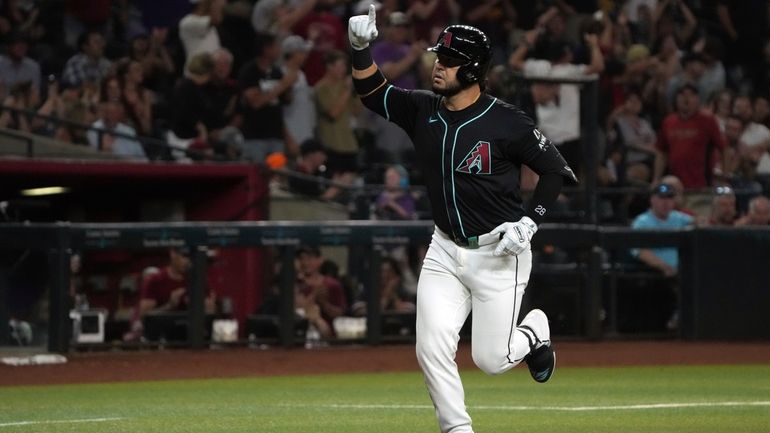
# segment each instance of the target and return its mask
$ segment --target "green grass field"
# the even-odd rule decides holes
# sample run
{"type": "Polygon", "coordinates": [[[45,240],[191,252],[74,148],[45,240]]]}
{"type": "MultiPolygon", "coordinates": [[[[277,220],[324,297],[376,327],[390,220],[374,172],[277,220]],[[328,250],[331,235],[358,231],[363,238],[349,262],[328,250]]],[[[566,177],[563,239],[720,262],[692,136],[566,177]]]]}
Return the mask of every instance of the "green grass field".
{"type": "MultiPolygon", "coordinates": [[[[438,431],[432,408],[420,375],[416,373],[363,374],[125,383],[90,385],[7,387],[0,389],[0,433],[13,432],[186,432],[226,433],[247,432],[410,433],[438,431]]],[[[463,371],[467,402],[477,433],[604,432],[682,432],[705,433],[770,432],[770,366],[721,366],[717,367],[645,367],[600,369],[561,368],[546,385],[534,384],[525,368],[520,367],[502,376],[490,377],[475,370],[463,371]]]]}

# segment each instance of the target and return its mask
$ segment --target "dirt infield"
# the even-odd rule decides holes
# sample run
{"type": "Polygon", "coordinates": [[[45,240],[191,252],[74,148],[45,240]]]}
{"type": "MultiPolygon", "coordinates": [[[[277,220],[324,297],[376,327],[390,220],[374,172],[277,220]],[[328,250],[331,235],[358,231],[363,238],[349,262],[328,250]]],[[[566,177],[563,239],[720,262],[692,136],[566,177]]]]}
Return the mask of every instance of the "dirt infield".
{"type": "MultiPolygon", "coordinates": [[[[279,375],[359,372],[418,371],[413,345],[386,345],[377,347],[347,346],[308,350],[299,348],[289,350],[276,348],[265,350],[239,348],[200,351],[176,350],[132,352],[98,352],[69,354],[67,364],[14,367],[0,365],[0,386],[114,382],[200,378],[216,378],[279,375]]],[[[770,364],[770,343],[702,343],[671,341],[630,342],[564,342],[557,345],[560,366],[576,367],[646,365],[754,364],[770,364]]],[[[458,353],[457,362],[461,368],[473,368],[469,345],[462,345],[458,353]]]]}

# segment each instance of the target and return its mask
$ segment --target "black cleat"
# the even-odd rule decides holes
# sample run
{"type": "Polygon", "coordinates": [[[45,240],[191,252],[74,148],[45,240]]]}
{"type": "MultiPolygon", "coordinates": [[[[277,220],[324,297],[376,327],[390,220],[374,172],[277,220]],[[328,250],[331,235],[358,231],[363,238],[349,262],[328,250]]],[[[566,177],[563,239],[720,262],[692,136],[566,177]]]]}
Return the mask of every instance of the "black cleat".
{"type": "Polygon", "coordinates": [[[541,347],[528,355],[525,359],[525,361],[532,377],[536,382],[543,383],[547,382],[551,377],[555,370],[555,352],[550,344],[541,347]]]}

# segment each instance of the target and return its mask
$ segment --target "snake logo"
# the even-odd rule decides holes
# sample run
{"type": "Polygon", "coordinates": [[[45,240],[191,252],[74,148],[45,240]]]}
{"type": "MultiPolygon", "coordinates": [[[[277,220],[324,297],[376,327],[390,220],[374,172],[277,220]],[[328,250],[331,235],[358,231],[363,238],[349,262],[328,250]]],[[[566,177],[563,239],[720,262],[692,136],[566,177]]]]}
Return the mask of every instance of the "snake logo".
{"type": "Polygon", "coordinates": [[[483,141],[479,141],[474,147],[466,156],[463,161],[456,169],[458,172],[470,174],[492,174],[490,143],[483,141]]]}

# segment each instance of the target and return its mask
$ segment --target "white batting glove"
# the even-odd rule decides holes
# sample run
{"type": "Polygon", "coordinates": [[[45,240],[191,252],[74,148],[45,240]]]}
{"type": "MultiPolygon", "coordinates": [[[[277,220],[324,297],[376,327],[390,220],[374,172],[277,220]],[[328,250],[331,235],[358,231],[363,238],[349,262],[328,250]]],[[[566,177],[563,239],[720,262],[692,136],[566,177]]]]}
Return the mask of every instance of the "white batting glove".
{"type": "Polygon", "coordinates": [[[531,218],[524,216],[517,222],[507,222],[500,225],[489,233],[495,235],[504,234],[497,246],[494,252],[494,256],[515,255],[521,254],[527,249],[533,236],[537,230],[537,225],[531,218]]]}
{"type": "Polygon", "coordinates": [[[369,8],[368,15],[360,15],[354,16],[349,19],[348,34],[350,43],[354,50],[362,50],[369,46],[369,43],[375,40],[378,35],[378,31],[376,27],[376,10],[374,4],[370,4],[369,8]]]}

